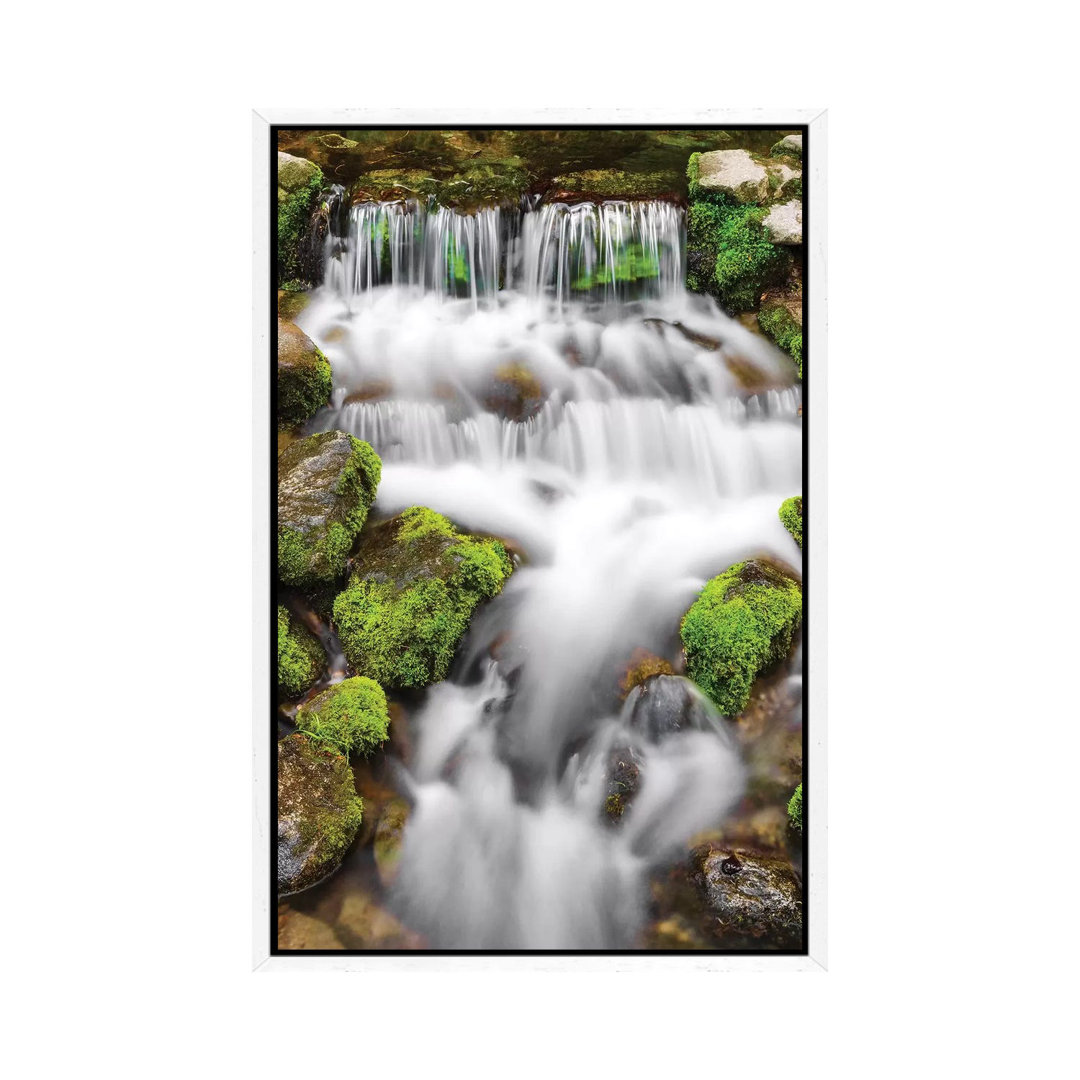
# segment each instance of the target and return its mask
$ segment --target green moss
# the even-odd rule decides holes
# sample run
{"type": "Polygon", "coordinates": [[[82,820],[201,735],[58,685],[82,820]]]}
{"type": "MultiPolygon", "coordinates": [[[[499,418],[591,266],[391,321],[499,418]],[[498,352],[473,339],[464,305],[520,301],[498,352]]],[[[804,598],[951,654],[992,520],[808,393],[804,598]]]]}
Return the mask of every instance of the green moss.
{"type": "Polygon", "coordinates": [[[713,294],[728,312],[734,314],[751,310],[756,307],[765,286],[781,280],[791,265],[792,255],[768,240],[763,224],[767,212],[758,206],[737,204],[723,194],[702,191],[698,185],[699,154],[692,154],[686,169],[691,202],[687,218],[687,287],[694,291],[713,294]]]}
{"type": "Polygon", "coordinates": [[[380,746],[388,738],[389,716],[385,694],[379,684],[366,677],[354,677],[332,686],[301,707],[296,716],[296,724],[298,729],[327,748],[346,755],[353,753],[368,755],[380,746]]]}
{"type": "Polygon", "coordinates": [[[613,282],[628,283],[644,279],[649,280],[656,278],[659,273],[659,261],[656,255],[650,252],[646,252],[640,243],[630,243],[616,249],[610,257],[606,249],[601,252],[601,263],[593,271],[579,274],[572,282],[571,288],[576,291],[587,291],[594,288],[608,285],[613,282]]]}
{"type": "Polygon", "coordinates": [[[779,517],[784,526],[793,537],[801,549],[803,540],[803,508],[801,495],[786,499],[779,508],[779,517]]]}
{"type": "Polygon", "coordinates": [[[801,782],[795,790],[788,803],[787,808],[788,819],[791,827],[800,833],[803,831],[803,786],[801,782]]]}
{"type": "MultiPolygon", "coordinates": [[[[353,542],[366,521],[369,507],[374,500],[381,475],[381,460],[370,445],[349,435],[353,450],[333,486],[341,508],[339,519],[331,521],[323,528],[306,533],[287,525],[280,525],[277,532],[278,576],[283,585],[306,588],[333,581],[343,575],[353,542]]],[[[334,436],[339,433],[330,432],[309,437],[305,442],[334,436]]]]}
{"type": "Polygon", "coordinates": [[[332,369],[325,355],[316,347],[310,360],[285,367],[279,364],[277,386],[277,411],[279,427],[289,427],[303,422],[328,403],[332,389],[332,369]]]}
{"type": "Polygon", "coordinates": [[[390,687],[420,687],[446,677],[458,643],[478,603],[498,593],[513,567],[503,545],[497,540],[458,534],[447,519],[429,509],[415,506],[381,528],[371,540],[372,551],[361,548],[362,569],[334,602],[334,620],[348,661],[356,671],[390,687]]]}
{"type": "Polygon", "coordinates": [[[326,671],[327,661],[325,653],[318,639],[299,622],[292,620],[288,610],[280,604],[277,608],[277,681],[280,692],[287,698],[296,698],[306,692],[326,671]]]}
{"type": "Polygon", "coordinates": [[[735,716],[746,707],[755,677],[788,653],[794,632],[801,620],[801,586],[774,564],[760,558],[736,564],[709,582],[682,620],[681,633],[689,676],[704,689],[724,715],[735,716]]]}
{"type": "Polygon", "coordinates": [[[803,340],[802,327],[784,306],[778,305],[762,309],[758,316],[758,321],[760,328],[796,361],[799,377],[803,378],[802,352],[803,340]]]}
{"type": "Polygon", "coordinates": [[[278,280],[292,286],[302,283],[304,276],[300,254],[300,244],[309,224],[311,215],[324,184],[322,170],[317,168],[307,185],[289,194],[283,199],[279,199],[277,223],[277,258],[278,280]]]}

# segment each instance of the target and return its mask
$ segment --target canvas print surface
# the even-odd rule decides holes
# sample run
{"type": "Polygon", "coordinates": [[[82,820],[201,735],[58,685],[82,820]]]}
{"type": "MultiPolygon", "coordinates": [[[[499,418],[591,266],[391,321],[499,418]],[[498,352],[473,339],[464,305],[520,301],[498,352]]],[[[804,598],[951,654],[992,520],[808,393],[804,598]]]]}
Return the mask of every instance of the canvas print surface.
{"type": "Polygon", "coordinates": [[[804,163],[813,152],[804,129],[273,129],[270,168],[274,246],[274,534],[269,602],[273,611],[272,813],[272,950],[281,954],[380,950],[805,952],[807,845],[805,666],[804,447],[811,410],[804,388],[805,243],[804,163]]]}

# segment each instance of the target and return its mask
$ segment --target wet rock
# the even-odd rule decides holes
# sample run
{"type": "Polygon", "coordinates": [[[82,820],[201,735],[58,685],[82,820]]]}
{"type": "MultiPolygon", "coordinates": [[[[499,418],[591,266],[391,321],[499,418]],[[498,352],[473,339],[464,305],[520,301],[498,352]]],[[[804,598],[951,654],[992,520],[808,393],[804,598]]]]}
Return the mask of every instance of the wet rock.
{"type": "Polygon", "coordinates": [[[397,876],[405,827],[410,811],[409,803],[404,798],[397,798],[390,801],[383,809],[378,821],[373,844],[374,856],[380,880],[384,887],[392,885],[397,876]]]}
{"type": "Polygon", "coordinates": [[[672,666],[668,661],[642,648],[636,648],[632,654],[620,680],[620,699],[624,700],[634,688],[652,676],[662,674],[670,675],[674,673],[672,666]]]}
{"type": "Polygon", "coordinates": [[[544,387],[528,367],[520,363],[502,365],[495,371],[491,386],[484,399],[485,408],[508,420],[519,422],[531,419],[541,410],[545,399],[544,387]]]}
{"type": "Polygon", "coordinates": [[[445,678],[459,642],[478,603],[498,594],[514,566],[499,540],[459,533],[448,519],[424,507],[412,507],[396,517],[365,529],[353,562],[354,570],[347,588],[335,599],[333,617],[346,656],[355,671],[391,688],[420,687],[445,678]]]}
{"type": "Polygon", "coordinates": [[[699,890],[708,912],[708,928],[714,939],[734,947],[796,949],[802,946],[802,882],[786,857],[741,847],[705,845],[693,853],[691,878],[699,890]]]}
{"type": "Polygon", "coordinates": [[[279,605],[277,609],[277,680],[279,691],[285,698],[294,699],[300,697],[327,671],[327,656],[317,637],[313,634],[283,606],[279,605]]]}
{"type": "Polygon", "coordinates": [[[680,624],[688,675],[703,689],[725,716],[735,716],[747,706],[755,679],[786,657],[802,617],[802,589],[793,571],[767,558],[756,558],[735,565],[709,581],[680,624]]]}
{"type": "Polygon", "coordinates": [[[363,803],[353,787],[353,777],[345,758],[322,750],[304,736],[297,733],[278,742],[278,823],[277,868],[279,897],[302,891],[324,879],[335,871],[355,837],[362,818],[363,803]]]}
{"type": "Polygon", "coordinates": [[[773,145],[770,152],[773,156],[782,155],[788,155],[801,158],[803,153],[803,137],[801,133],[786,136],[773,145]]]}
{"type": "Polygon", "coordinates": [[[787,202],[777,204],[771,207],[764,220],[764,225],[772,242],[783,245],[798,245],[802,243],[802,199],[793,199],[787,202]]]}
{"type": "Polygon", "coordinates": [[[369,506],[374,499],[381,474],[381,461],[369,445],[339,430],[314,435],[291,444],[278,456],[278,575],[282,584],[305,587],[331,582],[344,572],[348,553],[367,516],[369,506]]]}
{"type": "Polygon", "coordinates": [[[698,167],[697,186],[702,192],[713,192],[725,194],[740,203],[760,203],[766,200],[769,194],[769,175],[765,167],[754,159],[750,152],[740,149],[714,151],[700,154],[697,160],[698,167]]]}
{"type": "Polygon", "coordinates": [[[277,416],[279,425],[285,426],[301,423],[329,402],[332,385],[332,372],[326,357],[294,323],[278,318],[277,394],[277,416]]]}
{"type": "Polygon", "coordinates": [[[607,764],[605,796],[602,811],[609,823],[614,824],[618,823],[629,809],[638,791],[640,783],[641,761],[640,755],[630,746],[621,746],[610,751],[607,764]]]}
{"type": "Polygon", "coordinates": [[[279,287],[301,288],[320,283],[322,272],[322,238],[325,234],[326,220],[319,212],[319,197],[323,184],[323,175],[319,166],[309,160],[279,151],[278,156],[277,221],[277,271],[279,287]]]}
{"type": "Polygon", "coordinates": [[[690,680],[675,675],[657,674],[646,679],[634,688],[627,697],[623,715],[629,728],[651,741],[656,742],[673,733],[682,730],[707,730],[711,722],[712,710],[705,698],[690,680]]]}

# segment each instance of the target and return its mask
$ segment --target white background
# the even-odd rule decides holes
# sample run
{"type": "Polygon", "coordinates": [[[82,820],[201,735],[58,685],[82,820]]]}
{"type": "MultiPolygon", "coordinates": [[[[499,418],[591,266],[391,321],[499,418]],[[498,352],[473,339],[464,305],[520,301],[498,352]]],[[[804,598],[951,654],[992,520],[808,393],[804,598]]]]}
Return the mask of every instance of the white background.
{"type": "Polygon", "coordinates": [[[1077,248],[1074,41],[1058,3],[1005,8],[913,1],[901,6],[770,4],[608,10],[466,6],[37,4],[8,13],[4,49],[4,522],[5,573],[4,964],[15,1076],[107,1071],[115,1076],[391,1074],[628,1075],[1061,1075],[1075,990],[1076,577],[1077,248]],[[830,491],[829,973],[793,975],[250,975],[250,917],[250,108],[255,107],[588,106],[829,108],[830,491]]]}

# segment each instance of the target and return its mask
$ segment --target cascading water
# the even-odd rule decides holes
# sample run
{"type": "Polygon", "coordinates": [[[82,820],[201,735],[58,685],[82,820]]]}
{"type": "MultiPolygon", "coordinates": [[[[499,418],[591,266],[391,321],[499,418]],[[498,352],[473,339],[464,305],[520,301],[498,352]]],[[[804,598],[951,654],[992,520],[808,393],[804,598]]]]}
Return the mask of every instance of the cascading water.
{"type": "Polygon", "coordinates": [[[679,620],[707,579],[737,560],[765,552],[798,566],[800,553],[776,516],[779,502],[800,490],[801,474],[800,398],[789,361],[706,299],[684,292],[684,211],[669,202],[613,202],[492,207],[469,214],[407,202],[361,204],[338,213],[327,246],[326,280],[297,320],[329,357],[334,371],[334,398],[308,428],[346,430],[371,443],[385,462],[375,510],[387,515],[412,505],[428,505],[467,530],[504,536],[525,558],[501,594],[476,614],[449,679],[431,688],[410,720],[416,748],[401,780],[414,804],[390,903],[435,948],[632,948],[643,921],[648,872],[731,811],[743,792],[748,768],[724,721],[703,697],[693,703],[694,723],[666,736],[640,726],[634,710],[613,700],[610,677],[638,649],[675,654],[679,620]],[[609,751],[632,746],[644,784],[617,828],[601,815],[609,751]],[[514,410],[491,398],[492,383],[527,371],[532,401],[514,410]]]}

